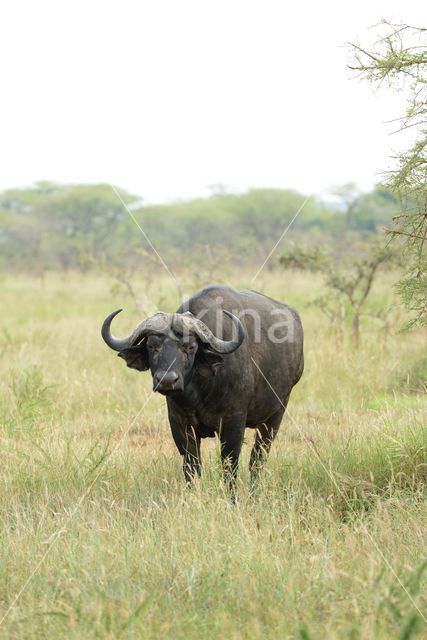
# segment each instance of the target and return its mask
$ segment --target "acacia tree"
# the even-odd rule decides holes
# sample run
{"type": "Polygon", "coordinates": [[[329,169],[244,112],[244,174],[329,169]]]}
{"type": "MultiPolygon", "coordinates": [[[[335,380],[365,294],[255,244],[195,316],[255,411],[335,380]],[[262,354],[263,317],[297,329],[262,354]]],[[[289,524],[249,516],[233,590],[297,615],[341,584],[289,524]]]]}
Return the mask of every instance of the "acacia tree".
{"type": "Polygon", "coordinates": [[[397,195],[400,201],[400,211],[393,219],[395,227],[387,230],[391,237],[398,236],[403,239],[407,261],[406,273],[397,286],[403,301],[412,314],[408,327],[417,324],[427,326],[427,63],[427,29],[403,24],[394,24],[383,20],[378,26],[379,38],[373,47],[365,48],[356,44],[350,44],[353,56],[353,62],[350,68],[375,85],[380,85],[385,82],[395,89],[406,89],[408,97],[406,112],[397,120],[399,130],[413,129],[416,133],[416,140],[410,148],[394,157],[396,166],[392,171],[385,173],[385,182],[397,195]]]}
{"type": "Polygon", "coordinates": [[[330,192],[340,200],[344,208],[347,228],[349,227],[354,215],[356,209],[361,199],[362,193],[356,183],[348,183],[336,187],[330,192]]]}
{"type": "Polygon", "coordinates": [[[296,245],[279,259],[284,268],[302,270],[321,274],[327,291],[313,302],[329,317],[335,319],[335,309],[341,309],[345,300],[351,312],[352,340],[357,349],[360,345],[360,322],[364,307],[370,293],[376,277],[382,267],[397,261],[396,254],[388,248],[373,242],[368,248],[364,255],[336,260],[330,251],[317,246],[308,248],[296,245]]]}

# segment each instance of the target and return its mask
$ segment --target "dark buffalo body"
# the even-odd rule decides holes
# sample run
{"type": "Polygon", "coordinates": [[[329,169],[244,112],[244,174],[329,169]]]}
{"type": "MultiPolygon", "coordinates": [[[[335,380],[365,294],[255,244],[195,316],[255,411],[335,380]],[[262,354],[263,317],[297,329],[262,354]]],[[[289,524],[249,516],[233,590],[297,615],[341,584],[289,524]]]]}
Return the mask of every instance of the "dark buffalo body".
{"type": "Polygon", "coordinates": [[[303,370],[303,332],[300,319],[296,311],[284,304],[253,291],[239,292],[224,286],[209,286],[194,295],[173,314],[158,314],[162,323],[149,324],[156,316],[140,325],[129,338],[121,341],[111,336],[109,328],[114,313],[104,322],[103,333],[104,340],[127,361],[128,366],[141,370],[151,369],[155,389],[166,395],[170,425],[175,443],[184,460],[184,471],[187,479],[191,479],[201,469],[200,438],[219,436],[221,443],[221,455],[229,478],[234,477],[243,440],[245,428],[255,428],[257,432],[250,463],[252,474],[257,472],[277,432],[292,389],[301,377],[303,370]],[[218,340],[219,327],[222,334],[218,340]]]}

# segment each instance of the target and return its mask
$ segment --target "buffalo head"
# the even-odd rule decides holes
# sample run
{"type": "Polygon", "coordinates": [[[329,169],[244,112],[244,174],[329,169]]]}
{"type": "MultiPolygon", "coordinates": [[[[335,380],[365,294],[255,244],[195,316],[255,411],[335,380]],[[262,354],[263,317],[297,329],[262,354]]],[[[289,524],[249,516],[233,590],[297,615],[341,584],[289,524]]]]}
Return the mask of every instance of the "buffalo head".
{"type": "Polygon", "coordinates": [[[165,395],[169,395],[182,392],[191,379],[195,370],[204,376],[214,375],[218,366],[224,362],[221,354],[230,354],[240,346],[245,336],[245,331],[239,319],[229,312],[224,310],[225,314],[231,319],[234,330],[237,330],[237,336],[229,341],[222,340],[214,335],[205,323],[190,313],[157,313],[140,323],[130,335],[123,339],[118,339],[111,334],[110,326],[113,319],[123,309],[119,309],[110,314],[105,320],[102,327],[102,336],[107,345],[118,353],[126,362],[128,367],[143,371],[150,369],[153,377],[153,389],[165,395]]]}

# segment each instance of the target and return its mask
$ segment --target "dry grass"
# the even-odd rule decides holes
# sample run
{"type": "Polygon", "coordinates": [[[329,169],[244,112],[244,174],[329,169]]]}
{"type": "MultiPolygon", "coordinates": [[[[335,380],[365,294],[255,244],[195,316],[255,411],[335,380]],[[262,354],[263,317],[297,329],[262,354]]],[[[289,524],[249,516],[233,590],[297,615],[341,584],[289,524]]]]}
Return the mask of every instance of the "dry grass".
{"type": "MultiPolygon", "coordinates": [[[[338,345],[326,322],[308,302],[317,286],[311,277],[263,273],[257,287],[300,308],[306,330],[306,372],[293,397],[256,495],[247,494],[247,461],[253,433],[248,432],[240,476],[238,505],[232,507],[221,484],[215,441],[204,441],[205,476],[191,491],[184,488],[179,458],[168,432],[164,400],[152,395],[149,376],[129,370],[101,342],[98,327],[111,309],[124,305],[128,310],[117,322],[124,334],[136,319],[133,302],[121,291],[111,294],[111,283],[101,276],[49,275],[44,283],[25,277],[2,282],[0,411],[2,456],[1,481],[0,617],[7,612],[14,598],[46,552],[45,558],[0,627],[0,638],[340,638],[409,638],[425,632],[425,560],[426,398],[392,386],[419,355],[426,335],[383,335],[372,321],[364,329],[362,349],[357,353],[345,342],[338,345]]],[[[141,300],[149,308],[149,296],[164,309],[173,309],[178,299],[163,278],[141,300]]],[[[389,282],[377,286],[376,299],[388,297],[389,282]]],[[[230,280],[238,287],[246,285],[245,274],[234,274],[230,280]]]]}

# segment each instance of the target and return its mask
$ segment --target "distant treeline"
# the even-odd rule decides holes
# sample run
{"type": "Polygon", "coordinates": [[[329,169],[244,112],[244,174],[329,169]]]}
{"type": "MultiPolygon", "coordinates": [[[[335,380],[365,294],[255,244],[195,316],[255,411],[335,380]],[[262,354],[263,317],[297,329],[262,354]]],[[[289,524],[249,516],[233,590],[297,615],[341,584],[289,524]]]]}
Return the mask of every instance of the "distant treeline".
{"type": "MultiPolygon", "coordinates": [[[[62,185],[44,182],[28,188],[10,190],[0,193],[0,266],[4,269],[43,272],[47,269],[86,269],[104,265],[127,266],[143,263],[155,265],[155,257],[149,245],[110,185],[62,185]]],[[[242,264],[256,262],[269,251],[305,200],[304,195],[292,190],[270,189],[252,189],[243,194],[217,193],[210,197],[162,205],[148,205],[138,197],[120,190],[121,196],[142,228],[158,251],[173,264],[178,265],[185,261],[196,264],[230,261],[242,264]]],[[[399,206],[390,192],[379,187],[368,193],[359,193],[352,184],[336,190],[335,198],[329,204],[311,197],[292,225],[292,239],[307,244],[331,243],[337,252],[348,250],[348,246],[367,239],[389,225],[399,206]]]]}

